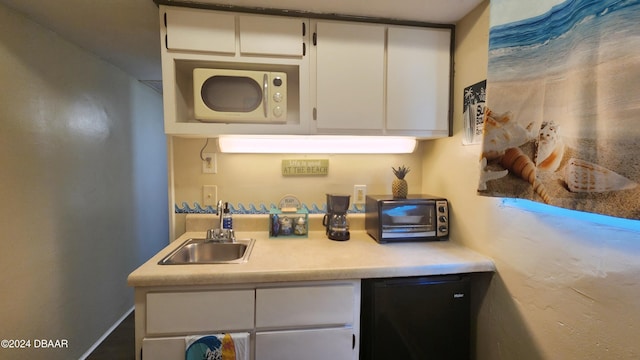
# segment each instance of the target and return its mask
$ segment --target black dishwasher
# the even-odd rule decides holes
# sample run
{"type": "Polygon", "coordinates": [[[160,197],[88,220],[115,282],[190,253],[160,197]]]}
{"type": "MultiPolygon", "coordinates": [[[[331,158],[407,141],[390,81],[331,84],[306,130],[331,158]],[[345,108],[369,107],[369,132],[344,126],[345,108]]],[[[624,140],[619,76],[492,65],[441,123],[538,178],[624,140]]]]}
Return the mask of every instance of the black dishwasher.
{"type": "Polygon", "coordinates": [[[470,359],[470,280],[468,275],[445,275],[439,276],[372,279],[362,280],[360,360],[425,360],[430,359],[445,360],[470,359]]]}

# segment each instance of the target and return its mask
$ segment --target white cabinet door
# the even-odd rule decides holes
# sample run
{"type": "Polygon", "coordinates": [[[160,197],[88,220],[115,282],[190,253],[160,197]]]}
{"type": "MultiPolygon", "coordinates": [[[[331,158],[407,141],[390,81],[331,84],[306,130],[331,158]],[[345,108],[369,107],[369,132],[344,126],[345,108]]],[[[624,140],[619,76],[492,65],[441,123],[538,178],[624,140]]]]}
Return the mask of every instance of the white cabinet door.
{"type": "Polygon", "coordinates": [[[167,48],[173,50],[202,51],[235,54],[236,45],[235,36],[235,15],[231,14],[208,11],[197,9],[173,7],[166,7],[166,14],[167,38],[166,44],[167,48]]]}
{"type": "Polygon", "coordinates": [[[449,117],[450,71],[451,53],[450,55],[451,29],[390,27],[388,31],[387,96],[387,107],[386,126],[387,130],[432,131],[443,131],[445,137],[448,133],[449,117]]]}
{"type": "Polygon", "coordinates": [[[318,21],[315,26],[317,39],[315,50],[316,74],[316,109],[317,129],[321,132],[326,129],[369,130],[383,128],[384,104],[384,60],[385,26],[375,24],[330,22],[318,21]]]}
{"type": "Polygon", "coordinates": [[[180,360],[185,358],[186,346],[185,336],[181,337],[151,338],[144,338],[142,342],[142,359],[165,360],[180,360]]]}
{"type": "Polygon", "coordinates": [[[325,360],[329,359],[334,360],[353,360],[358,352],[354,349],[353,330],[348,328],[333,329],[298,330],[288,331],[262,332],[256,333],[255,356],[255,360],[325,360]]]}
{"type": "Polygon", "coordinates": [[[239,18],[240,42],[240,51],[241,55],[265,55],[288,56],[303,56],[303,30],[308,26],[307,19],[287,17],[240,15],[239,18]]]}

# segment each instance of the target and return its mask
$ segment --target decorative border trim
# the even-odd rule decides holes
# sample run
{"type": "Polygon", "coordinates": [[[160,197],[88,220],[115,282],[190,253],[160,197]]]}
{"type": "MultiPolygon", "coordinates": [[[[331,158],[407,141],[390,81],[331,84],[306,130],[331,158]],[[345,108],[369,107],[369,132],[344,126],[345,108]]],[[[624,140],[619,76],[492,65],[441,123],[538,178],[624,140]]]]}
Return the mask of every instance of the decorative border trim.
{"type": "MultiPolygon", "coordinates": [[[[239,203],[236,208],[233,204],[229,203],[229,209],[232,214],[269,214],[271,209],[277,209],[276,204],[271,204],[268,208],[263,204],[258,205],[250,204],[247,209],[243,204],[239,203]]],[[[194,202],[193,207],[186,202],[182,202],[182,207],[178,206],[178,204],[174,204],[174,209],[176,214],[217,214],[216,209],[209,205],[202,207],[198,202],[194,202]]],[[[321,209],[314,203],[310,208],[305,204],[301,204],[302,208],[308,211],[309,214],[326,214],[326,204],[323,204],[321,209]]],[[[363,205],[359,207],[353,203],[351,207],[348,211],[348,213],[365,213],[363,205]]]]}

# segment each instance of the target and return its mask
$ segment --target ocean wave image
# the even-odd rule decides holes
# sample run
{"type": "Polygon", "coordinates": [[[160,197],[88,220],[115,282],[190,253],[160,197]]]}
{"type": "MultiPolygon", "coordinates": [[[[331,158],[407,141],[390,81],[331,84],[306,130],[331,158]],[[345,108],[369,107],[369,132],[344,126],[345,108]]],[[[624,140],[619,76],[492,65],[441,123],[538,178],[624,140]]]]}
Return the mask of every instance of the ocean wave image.
{"type": "Polygon", "coordinates": [[[491,80],[502,81],[524,77],[528,78],[564,70],[564,68],[606,61],[610,56],[623,56],[630,52],[636,52],[640,43],[640,26],[628,26],[640,23],[640,0],[568,0],[551,8],[548,12],[534,17],[493,27],[490,31],[489,54],[490,72],[488,76],[491,80]],[[601,49],[596,58],[588,50],[577,54],[573,51],[585,44],[595,44],[599,45],[601,49]],[[632,43],[620,44],[621,37],[632,43]]]}
{"type": "Polygon", "coordinates": [[[524,14],[504,14],[516,8],[501,8],[501,1],[491,2],[491,16],[502,19],[520,19],[491,26],[489,36],[489,57],[486,88],[486,102],[479,195],[524,198],[566,208],[640,220],[640,162],[636,160],[640,154],[640,32],[640,0],[566,0],[528,17],[524,14]]]}

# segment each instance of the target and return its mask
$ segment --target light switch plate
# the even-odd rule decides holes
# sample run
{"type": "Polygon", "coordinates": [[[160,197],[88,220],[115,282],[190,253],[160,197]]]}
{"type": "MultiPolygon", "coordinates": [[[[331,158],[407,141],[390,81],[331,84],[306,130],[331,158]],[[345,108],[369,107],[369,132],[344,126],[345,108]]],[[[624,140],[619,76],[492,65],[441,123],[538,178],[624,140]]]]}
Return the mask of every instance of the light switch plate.
{"type": "Polygon", "coordinates": [[[217,203],[217,186],[215,185],[204,185],[203,188],[203,205],[206,206],[215,206],[217,203]]]}

